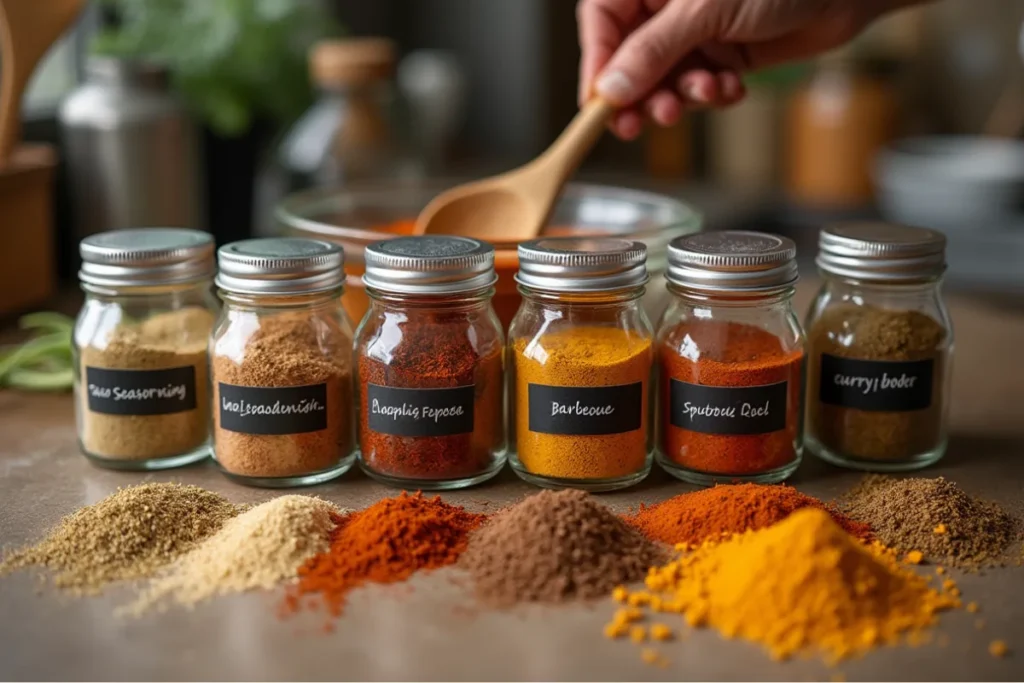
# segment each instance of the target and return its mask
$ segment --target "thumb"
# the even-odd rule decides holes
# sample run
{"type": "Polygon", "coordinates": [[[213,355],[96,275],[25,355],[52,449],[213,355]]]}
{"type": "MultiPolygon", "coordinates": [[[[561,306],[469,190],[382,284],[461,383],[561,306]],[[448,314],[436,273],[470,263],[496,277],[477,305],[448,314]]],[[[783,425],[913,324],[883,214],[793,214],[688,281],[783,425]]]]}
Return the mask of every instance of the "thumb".
{"type": "Polygon", "coordinates": [[[717,5],[699,0],[671,0],[665,7],[630,34],[608,62],[595,84],[596,93],[617,106],[627,106],[639,100],[654,88],[684,56],[705,41],[712,39],[708,14],[717,5]]]}

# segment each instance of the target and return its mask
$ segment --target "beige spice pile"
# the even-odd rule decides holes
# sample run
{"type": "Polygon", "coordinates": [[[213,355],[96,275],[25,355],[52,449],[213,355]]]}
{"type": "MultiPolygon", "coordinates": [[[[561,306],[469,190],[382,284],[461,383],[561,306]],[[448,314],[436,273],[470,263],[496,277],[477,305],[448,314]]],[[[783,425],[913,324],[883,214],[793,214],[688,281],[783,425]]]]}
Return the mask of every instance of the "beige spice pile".
{"type": "Polygon", "coordinates": [[[12,552],[0,562],[0,577],[19,568],[42,566],[54,571],[53,584],[76,594],[97,594],[112,582],[145,578],[189,551],[222,528],[224,523],[244,510],[244,506],[233,505],[221,496],[198,487],[171,483],[151,483],[121,489],[94,505],[85,507],[66,517],[40,543],[12,552]]]}
{"type": "Polygon", "coordinates": [[[307,559],[327,549],[335,517],[343,512],[333,504],[315,497],[286,495],[261,504],[227,522],[221,530],[191,552],[169,566],[166,573],[155,578],[139,598],[122,612],[137,616],[152,608],[164,608],[173,603],[189,606],[220,595],[259,589],[271,589],[280,583],[295,577],[298,569],[307,559]]]}

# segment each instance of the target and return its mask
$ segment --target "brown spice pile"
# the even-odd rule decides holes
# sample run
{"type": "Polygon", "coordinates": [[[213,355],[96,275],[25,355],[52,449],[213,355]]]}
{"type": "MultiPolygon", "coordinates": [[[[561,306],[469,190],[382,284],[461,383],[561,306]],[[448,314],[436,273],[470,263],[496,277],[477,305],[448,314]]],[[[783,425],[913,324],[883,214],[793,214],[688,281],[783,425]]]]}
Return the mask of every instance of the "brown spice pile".
{"type": "Polygon", "coordinates": [[[642,505],[636,514],[627,517],[626,521],[652,540],[674,545],[680,543],[694,545],[726,535],[765,528],[783,520],[799,509],[812,508],[828,511],[835,522],[848,533],[862,540],[870,538],[871,530],[867,524],[850,519],[833,507],[790,486],[746,483],[719,486],[679,495],[650,507],[642,505]]]}
{"type": "Polygon", "coordinates": [[[197,487],[170,483],[154,483],[121,489],[94,505],[83,508],[68,516],[43,540],[37,544],[14,552],[0,563],[0,576],[16,569],[32,566],[44,566],[56,572],[54,584],[77,594],[97,594],[110,582],[144,578],[181,556],[218,531],[224,523],[244,510],[216,494],[197,487]]]}
{"type": "Polygon", "coordinates": [[[281,477],[308,474],[331,468],[352,451],[353,427],[350,415],[352,402],[351,373],[351,341],[335,320],[326,316],[284,313],[261,318],[259,328],[245,342],[244,354],[238,363],[229,352],[239,340],[226,336],[219,339],[213,351],[215,458],[224,469],[234,474],[256,477],[281,477]],[[221,428],[219,382],[246,387],[290,387],[326,384],[327,406],[327,428],[322,430],[297,434],[273,435],[239,433],[221,428]]]}
{"type": "Polygon", "coordinates": [[[901,552],[920,551],[927,560],[968,568],[1001,564],[1010,545],[1020,537],[1020,522],[995,505],[972,498],[952,482],[940,477],[935,479],[917,478],[899,479],[875,475],[866,478],[843,502],[843,508],[851,517],[869,523],[881,542],[901,552]]]}
{"type": "Polygon", "coordinates": [[[82,445],[87,452],[98,457],[121,460],[135,460],[177,456],[198,448],[208,441],[209,433],[209,391],[207,343],[213,320],[213,314],[202,308],[190,307],[155,315],[137,324],[125,324],[116,328],[108,338],[90,340],[80,348],[81,376],[86,377],[86,367],[143,371],[193,367],[196,384],[187,390],[195,393],[195,409],[173,413],[150,415],[119,415],[90,411],[88,392],[83,389],[79,394],[82,445]]]}
{"type": "Polygon", "coordinates": [[[469,547],[459,562],[473,578],[477,595],[483,602],[497,606],[508,606],[518,602],[561,602],[575,598],[594,598],[606,595],[617,585],[642,579],[650,567],[666,561],[668,550],[649,541],[585,492],[573,490],[556,492],[546,491],[534,495],[499,513],[486,525],[471,536],[469,547]]]}
{"type": "Polygon", "coordinates": [[[337,526],[331,534],[330,548],[310,559],[299,570],[299,584],[288,594],[283,610],[286,614],[300,608],[302,596],[317,594],[324,600],[332,614],[340,614],[351,590],[367,583],[394,583],[406,580],[416,571],[434,569],[453,564],[466,548],[469,533],[480,525],[487,517],[443,502],[440,497],[426,498],[420,493],[410,495],[404,492],[396,497],[383,499],[366,509],[343,516],[333,516],[337,526]]]}

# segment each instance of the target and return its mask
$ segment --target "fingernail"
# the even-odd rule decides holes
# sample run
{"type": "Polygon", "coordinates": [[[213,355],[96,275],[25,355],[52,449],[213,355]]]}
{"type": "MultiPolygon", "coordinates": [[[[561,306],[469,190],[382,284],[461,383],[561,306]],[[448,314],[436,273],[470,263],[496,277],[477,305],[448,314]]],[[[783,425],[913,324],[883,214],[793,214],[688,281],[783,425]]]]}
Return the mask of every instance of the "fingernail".
{"type": "Polygon", "coordinates": [[[633,86],[629,78],[621,71],[616,70],[614,71],[606,72],[600,76],[595,85],[596,92],[601,96],[615,104],[626,103],[632,99],[633,86]]]}
{"type": "Polygon", "coordinates": [[[684,86],[684,94],[690,101],[697,102],[705,102],[706,98],[697,82],[687,82],[684,86]]]}

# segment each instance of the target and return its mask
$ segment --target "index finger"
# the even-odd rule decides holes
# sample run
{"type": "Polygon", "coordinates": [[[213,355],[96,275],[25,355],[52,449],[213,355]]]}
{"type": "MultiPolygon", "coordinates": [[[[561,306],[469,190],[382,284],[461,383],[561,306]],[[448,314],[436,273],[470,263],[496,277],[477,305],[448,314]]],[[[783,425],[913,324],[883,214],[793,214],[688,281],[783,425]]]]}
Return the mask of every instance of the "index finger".
{"type": "Polygon", "coordinates": [[[580,0],[577,6],[577,19],[581,56],[579,82],[579,100],[580,106],[590,98],[593,81],[610,59],[626,36],[628,27],[636,21],[641,7],[641,0],[580,0]]]}

